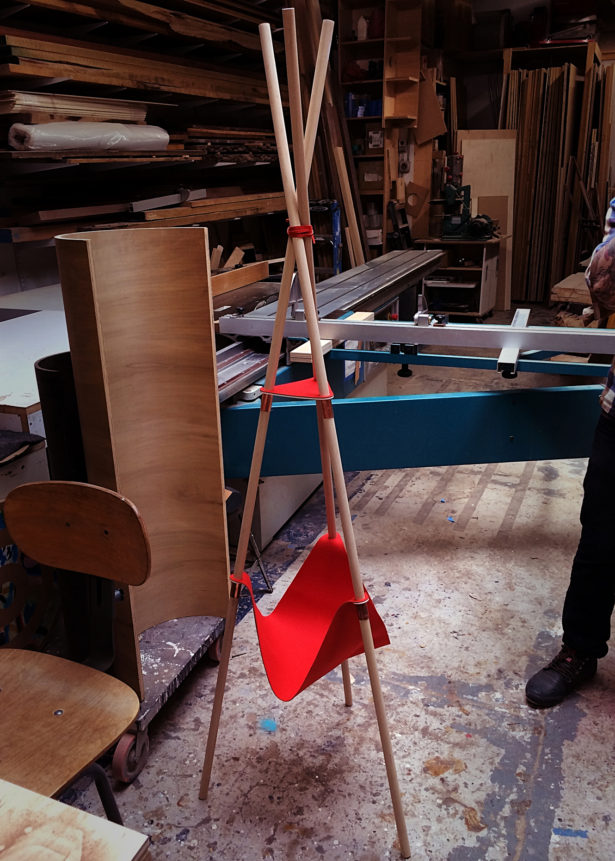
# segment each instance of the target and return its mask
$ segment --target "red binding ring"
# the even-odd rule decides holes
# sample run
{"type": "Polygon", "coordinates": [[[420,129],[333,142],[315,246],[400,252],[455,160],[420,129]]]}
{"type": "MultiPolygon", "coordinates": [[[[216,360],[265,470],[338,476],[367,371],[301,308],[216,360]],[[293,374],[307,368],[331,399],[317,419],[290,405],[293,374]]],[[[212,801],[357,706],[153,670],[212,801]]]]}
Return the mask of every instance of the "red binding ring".
{"type": "Polygon", "coordinates": [[[292,238],[312,238],[312,242],[315,243],[313,225],[298,225],[292,226],[292,225],[287,228],[287,234],[292,238]]]}

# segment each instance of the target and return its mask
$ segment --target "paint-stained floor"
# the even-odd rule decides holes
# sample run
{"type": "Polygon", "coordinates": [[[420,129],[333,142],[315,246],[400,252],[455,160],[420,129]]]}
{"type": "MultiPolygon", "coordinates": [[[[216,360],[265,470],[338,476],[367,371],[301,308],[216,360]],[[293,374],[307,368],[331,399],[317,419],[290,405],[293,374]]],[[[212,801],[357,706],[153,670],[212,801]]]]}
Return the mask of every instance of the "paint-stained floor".
{"type": "MultiPolygon", "coordinates": [[[[348,489],[363,577],[389,630],[391,643],[377,654],[414,859],[437,861],[527,861],[606,861],[613,858],[615,794],[612,767],[615,754],[615,656],[600,661],[597,679],[548,712],[529,709],[524,700],[525,680],[559,649],[561,605],[578,536],[584,460],[454,466],[349,474],[348,489]]],[[[118,789],[118,801],[128,826],[151,836],[152,859],[301,859],[376,861],[400,856],[364,658],[351,659],[355,704],[344,707],[341,676],[337,670],[287,704],[277,701],[266,682],[250,613],[237,626],[209,799],[199,802],[197,791],[217,669],[204,661],[190,674],[150,726],[150,751],[148,764],[132,785],[118,789]]],[[[318,491],[263,553],[275,584],[274,595],[262,598],[261,609],[274,606],[313,542],[325,528],[322,494],[318,491]]],[[[440,388],[491,388],[496,382],[457,370],[440,381],[440,388]]],[[[390,386],[409,391],[431,386],[434,370],[422,369],[403,381],[390,370],[390,386]]],[[[86,790],[79,802],[93,811],[99,808],[94,792],[86,790]]]]}

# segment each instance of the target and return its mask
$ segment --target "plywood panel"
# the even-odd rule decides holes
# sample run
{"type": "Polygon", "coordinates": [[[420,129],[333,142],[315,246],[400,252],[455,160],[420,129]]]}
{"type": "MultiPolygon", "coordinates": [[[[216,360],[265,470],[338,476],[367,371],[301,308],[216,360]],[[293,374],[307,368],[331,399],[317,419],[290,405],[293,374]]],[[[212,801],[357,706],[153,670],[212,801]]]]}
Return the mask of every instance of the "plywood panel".
{"type": "Polygon", "coordinates": [[[145,861],[151,857],[148,848],[148,838],[144,835],[79,809],[31,791],[0,778],[0,807],[2,811],[2,855],[15,861],[30,859],[87,859],[91,861],[145,861]]]}
{"type": "Polygon", "coordinates": [[[120,491],[134,501],[145,520],[152,546],[152,577],[143,586],[131,587],[125,603],[119,609],[120,661],[130,661],[136,634],[164,620],[191,615],[224,616],[228,595],[228,559],[215,354],[207,230],[200,228],[157,228],[149,231],[133,230],[101,231],[57,237],[56,243],[89,481],[120,491]]]}
{"type": "MultiPolygon", "coordinates": [[[[478,214],[478,198],[508,197],[506,222],[507,226],[501,233],[511,234],[513,222],[515,171],[516,130],[459,130],[458,135],[459,148],[464,158],[463,165],[463,183],[471,185],[472,215],[478,214]]],[[[499,267],[505,281],[498,288],[498,300],[496,308],[500,310],[510,309],[511,287],[511,270],[513,237],[509,235],[501,244],[499,267]]]]}

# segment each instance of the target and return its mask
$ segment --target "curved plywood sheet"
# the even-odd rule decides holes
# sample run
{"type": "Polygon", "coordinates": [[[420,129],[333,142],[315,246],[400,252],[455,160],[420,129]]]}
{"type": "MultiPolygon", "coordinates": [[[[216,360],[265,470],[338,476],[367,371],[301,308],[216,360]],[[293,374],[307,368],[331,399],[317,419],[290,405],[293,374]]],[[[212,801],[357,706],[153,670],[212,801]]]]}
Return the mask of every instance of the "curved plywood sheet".
{"type": "Polygon", "coordinates": [[[144,585],[130,588],[128,616],[126,606],[119,612],[119,630],[126,628],[117,647],[129,662],[139,632],[168,619],[194,615],[224,616],[228,597],[228,557],[219,414],[207,233],[204,228],[164,228],[148,230],[108,230],[59,236],[56,243],[89,481],[121,492],[135,503],[145,522],[151,542],[152,575],[144,585]]]}

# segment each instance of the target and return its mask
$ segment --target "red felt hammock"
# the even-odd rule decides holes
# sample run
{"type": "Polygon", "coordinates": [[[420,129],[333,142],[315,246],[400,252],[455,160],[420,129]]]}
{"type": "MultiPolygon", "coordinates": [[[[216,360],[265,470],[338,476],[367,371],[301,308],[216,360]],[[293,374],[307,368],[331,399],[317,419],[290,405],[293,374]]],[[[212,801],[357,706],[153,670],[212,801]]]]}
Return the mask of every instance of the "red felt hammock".
{"type": "MultiPolygon", "coordinates": [[[[255,603],[251,581],[246,571],[240,579],[233,575],[232,579],[246,587],[251,594],[263,663],[272,689],[279,700],[288,701],[348,658],[363,653],[364,648],[356,606],[354,595],[350,570],[343,540],[338,533],[333,539],[325,535],[319,539],[274,610],[268,615],[263,614],[255,603]]],[[[367,592],[364,593],[375,647],[387,645],[389,640],[385,626],[367,592]]]]}

